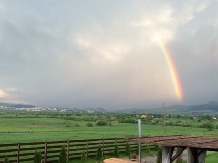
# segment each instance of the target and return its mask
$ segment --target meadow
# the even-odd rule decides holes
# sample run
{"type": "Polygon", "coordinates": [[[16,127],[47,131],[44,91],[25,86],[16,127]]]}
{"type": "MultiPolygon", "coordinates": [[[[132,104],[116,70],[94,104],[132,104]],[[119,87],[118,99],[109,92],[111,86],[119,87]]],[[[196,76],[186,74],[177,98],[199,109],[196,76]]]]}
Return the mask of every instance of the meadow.
{"type": "MultiPolygon", "coordinates": [[[[20,115],[11,113],[9,114],[4,114],[0,115],[0,144],[3,143],[31,142],[42,141],[68,140],[81,139],[104,138],[127,137],[136,137],[138,134],[138,127],[137,123],[120,123],[116,120],[114,116],[109,117],[111,120],[110,125],[102,126],[97,126],[95,120],[98,119],[105,119],[109,115],[92,115],[91,120],[86,118],[84,119],[85,116],[90,117],[90,115],[77,116],[73,115],[67,116],[67,118],[59,115],[57,116],[40,115],[22,114],[20,115]],[[92,123],[93,127],[88,127],[86,123],[92,123]]],[[[170,135],[178,135],[182,134],[187,135],[194,135],[203,136],[204,133],[217,133],[218,129],[213,129],[212,131],[208,131],[206,128],[192,127],[170,126],[166,126],[166,131],[162,125],[157,125],[146,123],[142,125],[142,136],[147,136],[170,135]]]]}

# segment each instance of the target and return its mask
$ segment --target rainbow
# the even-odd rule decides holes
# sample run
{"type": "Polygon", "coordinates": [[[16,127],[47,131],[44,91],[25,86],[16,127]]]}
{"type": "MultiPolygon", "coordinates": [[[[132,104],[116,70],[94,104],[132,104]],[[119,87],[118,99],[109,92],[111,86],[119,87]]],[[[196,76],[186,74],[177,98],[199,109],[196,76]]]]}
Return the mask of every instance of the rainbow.
{"type": "Polygon", "coordinates": [[[169,51],[159,35],[157,30],[154,28],[153,27],[154,34],[155,32],[156,39],[164,55],[168,65],[172,79],[172,81],[174,85],[177,97],[181,102],[183,99],[183,94],[181,85],[179,77],[175,66],[172,58],[169,51]]]}

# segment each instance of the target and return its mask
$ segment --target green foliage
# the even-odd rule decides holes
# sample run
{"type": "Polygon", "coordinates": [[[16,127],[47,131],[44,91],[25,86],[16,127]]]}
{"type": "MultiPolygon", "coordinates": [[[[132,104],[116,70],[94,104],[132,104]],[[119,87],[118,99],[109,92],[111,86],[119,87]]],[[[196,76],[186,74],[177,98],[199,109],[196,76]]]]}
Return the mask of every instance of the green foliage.
{"type": "Polygon", "coordinates": [[[89,127],[93,127],[93,124],[91,123],[87,123],[88,128],[89,127]]]}
{"type": "Polygon", "coordinates": [[[108,124],[111,128],[112,127],[112,123],[111,122],[108,124]]]}
{"type": "Polygon", "coordinates": [[[200,127],[208,129],[210,131],[212,131],[214,129],[214,125],[210,122],[207,122],[202,124],[201,123],[200,127]]]}
{"type": "Polygon", "coordinates": [[[86,155],[84,151],[82,153],[81,159],[82,163],[85,163],[86,161],[86,155]]]}
{"type": "Polygon", "coordinates": [[[138,122],[134,119],[122,119],[118,122],[121,123],[135,123],[138,122]]]}
{"type": "Polygon", "coordinates": [[[9,161],[6,155],[4,162],[2,163],[9,163],[9,161]]]}
{"type": "Polygon", "coordinates": [[[103,120],[98,120],[96,123],[97,126],[106,126],[107,124],[107,122],[103,120]]]}
{"type": "Polygon", "coordinates": [[[156,163],[162,163],[162,147],[159,147],[157,154],[157,158],[156,163]]]}
{"type": "Polygon", "coordinates": [[[67,162],[66,157],[66,148],[63,146],[61,150],[59,158],[58,163],[66,163],[67,162]]]}
{"type": "Polygon", "coordinates": [[[97,150],[96,159],[99,160],[102,158],[102,149],[100,145],[99,145],[97,150]]]}
{"type": "Polygon", "coordinates": [[[81,126],[77,123],[76,122],[75,127],[79,127],[81,126]]]}
{"type": "MultiPolygon", "coordinates": [[[[182,156],[181,154],[177,157],[176,162],[177,163],[183,163],[182,156]]],[[[177,148],[177,153],[180,149],[181,148],[177,148]]]]}
{"type": "Polygon", "coordinates": [[[42,157],[41,152],[40,152],[36,150],[35,152],[34,159],[34,163],[41,163],[42,159],[42,157]]]}
{"type": "Polygon", "coordinates": [[[114,149],[113,156],[118,157],[119,156],[119,152],[117,144],[116,144],[114,149]]]}
{"type": "Polygon", "coordinates": [[[129,157],[130,155],[130,151],[131,153],[130,148],[130,147],[129,143],[126,144],[125,155],[129,157]]]}
{"type": "Polygon", "coordinates": [[[158,145],[155,145],[154,150],[157,151],[158,151],[159,148],[158,145]]]}

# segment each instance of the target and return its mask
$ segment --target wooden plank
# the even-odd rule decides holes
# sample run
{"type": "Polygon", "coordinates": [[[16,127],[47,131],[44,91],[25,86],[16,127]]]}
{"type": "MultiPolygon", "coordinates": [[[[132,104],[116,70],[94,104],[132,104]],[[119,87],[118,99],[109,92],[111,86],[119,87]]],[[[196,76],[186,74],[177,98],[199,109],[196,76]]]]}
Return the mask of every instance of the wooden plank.
{"type": "MultiPolygon", "coordinates": [[[[109,158],[111,159],[106,159],[105,158],[104,163],[133,163],[131,160],[126,160],[115,158],[109,158]]],[[[141,163],[139,162],[138,162],[134,161],[134,163],[141,163]]]]}
{"type": "Polygon", "coordinates": [[[0,147],[5,147],[12,146],[16,146],[17,148],[17,142],[16,144],[14,143],[12,144],[0,144],[0,147]]]}

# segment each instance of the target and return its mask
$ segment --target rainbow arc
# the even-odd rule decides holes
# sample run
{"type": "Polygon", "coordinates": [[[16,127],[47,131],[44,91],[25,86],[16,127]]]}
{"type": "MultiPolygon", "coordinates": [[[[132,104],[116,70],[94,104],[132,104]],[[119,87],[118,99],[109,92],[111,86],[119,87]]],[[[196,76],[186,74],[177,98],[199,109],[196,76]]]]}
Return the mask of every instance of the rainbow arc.
{"type": "Polygon", "coordinates": [[[167,62],[168,68],[169,68],[172,79],[172,81],[174,85],[176,93],[177,96],[180,101],[184,100],[183,99],[183,96],[182,89],[178,73],[172,58],[170,52],[167,48],[167,47],[164,43],[159,35],[158,31],[157,29],[153,27],[154,28],[152,28],[155,34],[156,38],[157,41],[164,55],[167,62]]]}

